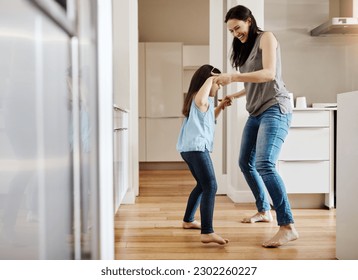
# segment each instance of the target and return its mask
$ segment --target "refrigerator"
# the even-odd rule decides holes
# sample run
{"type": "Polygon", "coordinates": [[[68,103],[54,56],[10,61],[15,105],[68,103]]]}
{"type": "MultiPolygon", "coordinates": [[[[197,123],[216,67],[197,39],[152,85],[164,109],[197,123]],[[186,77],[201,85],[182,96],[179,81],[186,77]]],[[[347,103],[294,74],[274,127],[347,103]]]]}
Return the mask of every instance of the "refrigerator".
{"type": "Polygon", "coordinates": [[[183,48],[182,43],[173,42],[157,43],[151,43],[141,43],[139,48],[140,56],[140,87],[139,110],[140,142],[140,147],[141,161],[154,162],[173,162],[182,161],[180,155],[176,150],[176,144],[183,118],[181,111],[184,99],[183,86],[183,48]]]}

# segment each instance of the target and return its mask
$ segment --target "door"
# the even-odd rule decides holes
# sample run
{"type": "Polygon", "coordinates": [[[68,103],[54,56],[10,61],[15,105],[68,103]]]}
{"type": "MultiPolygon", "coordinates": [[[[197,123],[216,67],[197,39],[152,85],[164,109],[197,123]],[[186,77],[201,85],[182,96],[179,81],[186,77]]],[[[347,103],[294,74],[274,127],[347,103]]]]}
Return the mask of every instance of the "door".
{"type": "Polygon", "coordinates": [[[74,40],[74,26],[70,16],[69,1],[14,1],[0,1],[0,58],[2,65],[0,72],[0,229],[0,259],[82,259],[98,257],[97,178],[97,149],[96,136],[97,126],[96,55],[94,1],[81,1],[78,17],[78,29],[81,35],[78,40],[74,40]]]}

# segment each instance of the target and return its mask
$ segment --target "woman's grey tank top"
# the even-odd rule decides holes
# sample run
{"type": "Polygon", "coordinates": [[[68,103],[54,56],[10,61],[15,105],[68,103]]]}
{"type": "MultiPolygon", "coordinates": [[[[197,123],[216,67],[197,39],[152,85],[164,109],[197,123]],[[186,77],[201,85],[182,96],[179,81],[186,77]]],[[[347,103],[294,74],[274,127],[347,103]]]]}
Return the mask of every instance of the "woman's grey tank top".
{"type": "MultiPolygon", "coordinates": [[[[250,115],[257,116],[273,105],[278,104],[282,113],[292,113],[292,108],[288,92],[282,78],[282,71],[280,46],[278,42],[276,50],[276,75],[274,80],[272,81],[261,83],[253,83],[245,82],[244,85],[246,93],[246,100],[247,98],[246,108],[250,115]]],[[[246,73],[256,71],[263,69],[262,58],[262,51],[259,47],[261,38],[264,31],[257,36],[256,41],[252,50],[246,61],[239,69],[241,73],[246,73]]]]}

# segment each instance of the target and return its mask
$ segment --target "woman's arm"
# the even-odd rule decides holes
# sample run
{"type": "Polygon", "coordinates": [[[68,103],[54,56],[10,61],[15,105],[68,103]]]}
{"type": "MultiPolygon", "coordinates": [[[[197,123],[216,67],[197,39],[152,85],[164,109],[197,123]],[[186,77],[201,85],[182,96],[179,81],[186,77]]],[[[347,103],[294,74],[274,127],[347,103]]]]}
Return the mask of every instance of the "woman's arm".
{"type": "Polygon", "coordinates": [[[227,107],[232,105],[232,100],[236,98],[242,97],[242,96],[246,95],[245,89],[242,89],[241,91],[228,95],[222,100],[219,99],[220,103],[215,109],[215,118],[217,118],[222,110],[223,110],[227,107]]]}
{"type": "Polygon", "coordinates": [[[239,98],[245,95],[246,95],[246,93],[245,89],[243,89],[238,92],[231,94],[227,95],[226,97],[230,98],[232,100],[236,98],[239,98]]]}
{"type": "Polygon", "coordinates": [[[233,82],[242,82],[261,83],[271,81],[275,78],[276,74],[276,49],[278,44],[276,39],[272,32],[264,32],[261,39],[260,44],[260,49],[262,49],[263,62],[263,69],[256,71],[248,73],[224,73],[219,75],[215,77],[215,82],[221,85],[225,85],[229,84],[233,82]]]}

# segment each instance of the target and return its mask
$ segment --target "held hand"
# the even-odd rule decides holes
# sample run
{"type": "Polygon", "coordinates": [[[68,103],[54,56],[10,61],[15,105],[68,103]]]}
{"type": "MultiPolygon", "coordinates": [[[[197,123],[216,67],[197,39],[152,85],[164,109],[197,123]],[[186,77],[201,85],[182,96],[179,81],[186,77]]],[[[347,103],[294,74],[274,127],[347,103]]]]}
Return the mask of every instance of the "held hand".
{"type": "Polygon", "coordinates": [[[222,100],[221,101],[220,105],[219,105],[222,109],[223,110],[227,107],[232,105],[232,101],[233,99],[234,98],[227,96],[222,100]]]}
{"type": "Polygon", "coordinates": [[[228,102],[231,106],[232,102],[235,98],[231,96],[227,95],[226,97],[225,95],[224,101],[228,102]]]}
{"type": "Polygon", "coordinates": [[[233,105],[232,104],[233,98],[228,96],[227,95],[224,99],[225,108],[226,107],[233,105]]]}
{"type": "Polygon", "coordinates": [[[214,77],[214,83],[218,83],[216,84],[224,86],[230,84],[232,82],[231,79],[231,74],[224,73],[219,75],[218,75],[214,77]]]}

